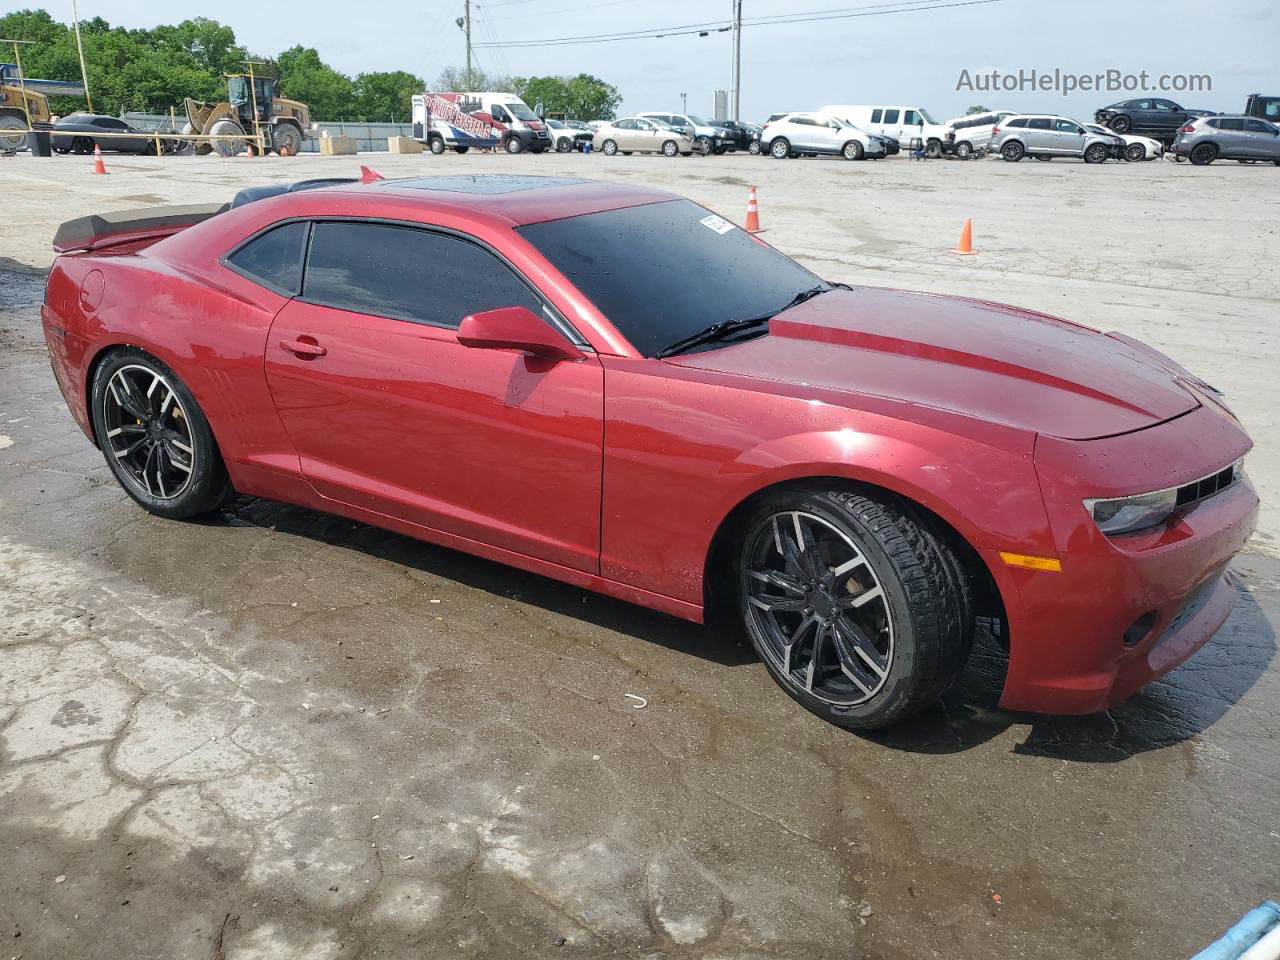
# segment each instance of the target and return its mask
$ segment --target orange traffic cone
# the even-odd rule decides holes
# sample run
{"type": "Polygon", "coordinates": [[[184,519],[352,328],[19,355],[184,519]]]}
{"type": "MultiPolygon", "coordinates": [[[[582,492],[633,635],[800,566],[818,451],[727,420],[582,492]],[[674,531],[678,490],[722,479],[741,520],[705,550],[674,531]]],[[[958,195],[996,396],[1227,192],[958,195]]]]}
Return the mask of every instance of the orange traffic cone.
{"type": "Polygon", "coordinates": [[[972,223],[970,218],[966,218],[963,225],[958,246],[951,251],[956,254],[963,255],[972,255],[976,253],[972,245],[972,223]]]}
{"type": "Polygon", "coordinates": [[[360,183],[365,184],[376,182],[386,178],[376,172],[371,170],[368,166],[363,165],[359,168],[361,172],[360,183]]]}
{"type": "Polygon", "coordinates": [[[94,168],[92,173],[96,175],[105,175],[109,172],[105,168],[101,151],[100,146],[95,143],[94,152],[94,168]]]}
{"type": "Polygon", "coordinates": [[[745,228],[747,232],[755,234],[762,232],[759,219],[759,214],[757,192],[757,188],[753,185],[750,190],[748,202],[745,228]]]}

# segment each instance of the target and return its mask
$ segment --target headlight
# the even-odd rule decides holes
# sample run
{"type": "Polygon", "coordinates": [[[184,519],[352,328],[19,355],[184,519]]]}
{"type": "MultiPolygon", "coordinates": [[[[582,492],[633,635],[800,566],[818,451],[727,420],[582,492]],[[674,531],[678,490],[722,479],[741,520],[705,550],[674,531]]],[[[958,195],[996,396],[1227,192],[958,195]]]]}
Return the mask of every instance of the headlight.
{"type": "Polygon", "coordinates": [[[1157,526],[1168,518],[1177,506],[1177,487],[1165,490],[1128,497],[1109,499],[1085,499],[1084,504],[1101,531],[1109,536],[1134,532],[1157,526]]]}

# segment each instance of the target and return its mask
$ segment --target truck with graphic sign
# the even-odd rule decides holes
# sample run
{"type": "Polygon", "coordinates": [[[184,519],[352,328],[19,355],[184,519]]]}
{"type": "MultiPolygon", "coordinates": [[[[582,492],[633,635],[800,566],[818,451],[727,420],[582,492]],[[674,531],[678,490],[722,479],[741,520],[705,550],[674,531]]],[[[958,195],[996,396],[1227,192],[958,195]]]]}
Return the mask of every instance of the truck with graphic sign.
{"type": "Polygon", "coordinates": [[[413,138],[424,144],[435,154],[443,153],[447,147],[463,154],[472,147],[498,149],[514,154],[527,150],[536,154],[552,148],[552,141],[546,124],[513,92],[473,92],[423,93],[412,97],[413,138]]]}

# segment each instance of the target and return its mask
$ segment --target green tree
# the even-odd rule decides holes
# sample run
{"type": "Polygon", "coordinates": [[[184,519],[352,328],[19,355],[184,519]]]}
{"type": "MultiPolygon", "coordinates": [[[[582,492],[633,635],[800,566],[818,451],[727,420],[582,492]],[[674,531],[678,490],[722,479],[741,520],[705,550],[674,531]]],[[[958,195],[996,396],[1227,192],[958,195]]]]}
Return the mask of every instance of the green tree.
{"type": "Polygon", "coordinates": [[[425,89],[423,80],[405,71],[363,73],[356,76],[354,83],[356,108],[363,120],[374,122],[407,122],[411,120],[411,99],[414,94],[422,93],[425,89]]]}
{"type": "Polygon", "coordinates": [[[306,48],[299,45],[282,52],[276,60],[279,72],[281,95],[298,100],[308,105],[314,118],[322,120],[354,120],[363,119],[354,100],[354,86],[350,78],[323,63],[315,48],[306,48]]]}
{"type": "Polygon", "coordinates": [[[988,108],[982,105],[975,105],[969,107],[966,112],[966,115],[971,115],[988,112],[988,108]]]}
{"type": "Polygon", "coordinates": [[[450,67],[445,68],[438,77],[431,92],[507,91],[514,91],[513,79],[499,75],[490,75],[473,65],[469,78],[464,68],[450,67]]]}
{"type": "Polygon", "coordinates": [[[591,75],[580,74],[572,77],[546,76],[542,77],[516,78],[512,81],[513,90],[532,106],[540,102],[546,112],[563,112],[571,118],[582,121],[613,119],[622,98],[615,87],[591,75]]]}

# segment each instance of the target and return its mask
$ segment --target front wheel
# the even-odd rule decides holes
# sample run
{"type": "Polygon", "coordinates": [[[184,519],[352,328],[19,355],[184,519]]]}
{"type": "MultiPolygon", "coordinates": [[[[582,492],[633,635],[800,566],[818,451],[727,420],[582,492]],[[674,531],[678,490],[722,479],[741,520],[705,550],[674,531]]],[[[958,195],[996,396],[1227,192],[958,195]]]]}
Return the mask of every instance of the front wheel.
{"type": "Polygon", "coordinates": [[[188,388],[167,365],[138,348],[118,348],[98,365],[92,384],[92,417],[94,434],[110,469],[127,494],[151,513],[173,519],[188,519],[217,509],[231,493],[226,471],[209,424],[188,388]]]}
{"type": "Polygon", "coordinates": [[[1017,141],[1010,141],[1001,148],[1001,155],[1004,160],[1008,162],[1019,162],[1026,154],[1026,150],[1023,144],[1017,141]]]}
{"type": "Polygon", "coordinates": [[[1144,145],[1140,143],[1134,143],[1126,146],[1123,155],[1124,159],[1128,162],[1136,162],[1144,160],[1146,156],[1146,149],[1144,145]]]}
{"type": "Polygon", "coordinates": [[[863,146],[857,141],[850,141],[843,146],[842,155],[846,160],[854,161],[864,159],[865,153],[863,146]]]}
{"type": "Polygon", "coordinates": [[[668,140],[663,143],[661,150],[662,154],[667,157],[676,157],[679,151],[677,142],[670,140],[668,140]]]}
{"type": "Polygon", "coordinates": [[[791,155],[791,147],[789,143],[785,138],[780,137],[773,140],[770,145],[769,151],[771,156],[775,159],[788,159],[791,155]]]}
{"type": "Polygon", "coordinates": [[[8,151],[19,151],[29,147],[28,134],[25,132],[28,124],[23,120],[11,115],[2,115],[0,119],[0,149],[8,151]]]}
{"type": "Polygon", "coordinates": [[[759,140],[752,140],[748,147],[748,153],[752,155],[759,155],[761,152],[761,146],[759,140]]]}
{"type": "Polygon", "coordinates": [[[739,608],[752,643],[776,682],[802,706],[830,722],[853,730],[886,727],[928,706],[950,687],[967,659],[972,637],[973,613],[970,575],[933,521],[890,494],[871,495],[813,487],[787,491],[765,498],[747,525],[737,553],[739,608]]]}
{"type": "MultiPolygon", "coordinates": [[[[234,157],[247,146],[247,141],[243,139],[220,139],[211,141],[213,152],[224,158],[234,157]]],[[[213,124],[209,131],[210,135],[229,138],[243,136],[244,130],[238,123],[229,119],[222,119],[213,124]]]]}
{"type": "Polygon", "coordinates": [[[513,155],[521,153],[525,147],[519,137],[511,136],[506,139],[504,146],[506,152],[513,155]]]}
{"type": "Polygon", "coordinates": [[[940,141],[935,139],[931,139],[927,142],[926,151],[926,157],[936,159],[942,157],[942,146],[940,141]]]}
{"type": "Polygon", "coordinates": [[[567,138],[561,138],[556,141],[556,151],[562,153],[570,152],[572,148],[572,142],[567,138]]]}
{"type": "Polygon", "coordinates": [[[1107,160],[1109,153],[1109,149],[1105,144],[1095,143],[1086,148],[1083,157],[1085,163],[1092,164],[1100,164],[1107,160]]]}

